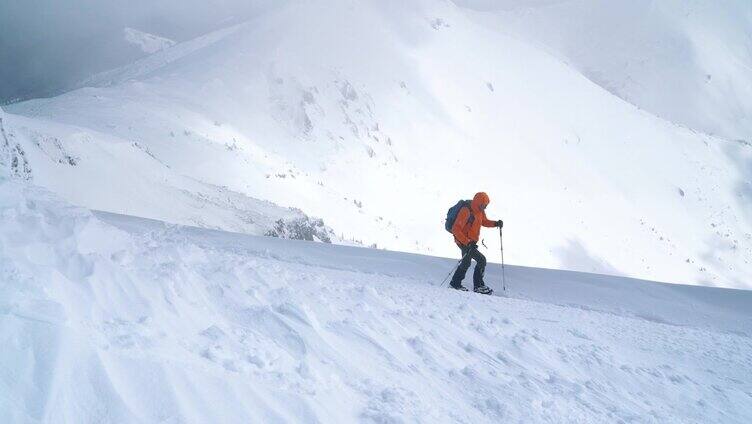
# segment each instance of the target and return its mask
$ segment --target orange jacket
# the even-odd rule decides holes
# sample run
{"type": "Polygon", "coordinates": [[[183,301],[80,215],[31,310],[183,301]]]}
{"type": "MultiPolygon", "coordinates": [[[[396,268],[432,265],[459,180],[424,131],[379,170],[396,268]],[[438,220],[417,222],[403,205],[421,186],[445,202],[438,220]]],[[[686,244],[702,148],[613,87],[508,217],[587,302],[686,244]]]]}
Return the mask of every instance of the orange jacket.
{"type": "Polygon", "coordinates": [[[457,244],[462,245],[466,245],[471,242],[477,242],[479,239],[481,225],[487,227],[495,227],[497,222],[487,219],[484,209],[490,202],[488,195],[482,191],[474,195],[470,208],[466,207],[461,208],[452,227],[452,233],[457,244]]]}

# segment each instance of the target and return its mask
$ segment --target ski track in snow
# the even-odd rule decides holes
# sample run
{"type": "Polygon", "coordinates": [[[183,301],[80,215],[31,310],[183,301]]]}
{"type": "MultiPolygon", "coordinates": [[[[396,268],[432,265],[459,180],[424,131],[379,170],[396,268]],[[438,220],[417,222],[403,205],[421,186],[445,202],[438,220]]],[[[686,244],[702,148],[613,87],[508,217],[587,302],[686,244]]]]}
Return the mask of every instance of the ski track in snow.
{"type": "MultiPolygon", "coordinates": [[[[433,287],[453,264],[451,260],[392,252],[273,239],[185,227],[119,215],[96,213],[67,205],[41,189],[0,181],[0,344],[0,421],[5,422],[516,422],[749,422],[752,417],[752,341],[749,334],[752,306],[751,292],[670,285],[586,274],[508,267],[510,298],[461,293],[433,287]]],[[[490,265],[487,279],[493,286],[501,273],[497,265],[490,265]]]]}

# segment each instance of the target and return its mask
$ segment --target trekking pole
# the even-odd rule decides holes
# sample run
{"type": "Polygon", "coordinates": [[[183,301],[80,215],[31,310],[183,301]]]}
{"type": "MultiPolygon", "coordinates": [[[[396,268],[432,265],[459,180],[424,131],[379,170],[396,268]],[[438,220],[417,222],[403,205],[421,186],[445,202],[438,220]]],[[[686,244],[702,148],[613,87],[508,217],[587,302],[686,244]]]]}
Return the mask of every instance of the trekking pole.
{"type": "Polygon", "coordinates": [[[500,237],[501,258],[502,260],[502,275],[503,291],[506,292],[505,275],[504,255],[503,244],[503,236],[502,227],[499,227],[500,237]]]}
{"type": "Polygon", "coordinates": [[[447,276],[445,277],[440,285],[440,287],[444,287],[443,286],[447,280],[456,270],[465,258],[470,252],[471,251],[468,251],[453,268],[447,276]]]}

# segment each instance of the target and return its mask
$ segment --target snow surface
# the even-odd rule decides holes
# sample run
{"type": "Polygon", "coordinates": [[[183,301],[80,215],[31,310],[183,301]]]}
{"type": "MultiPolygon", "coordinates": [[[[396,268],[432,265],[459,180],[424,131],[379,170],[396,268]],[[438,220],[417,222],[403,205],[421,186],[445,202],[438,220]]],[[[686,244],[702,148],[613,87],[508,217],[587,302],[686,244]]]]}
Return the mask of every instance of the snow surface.
{"type": "Polygon", "coordinates": [[[166,38],[151,34],[131,28],[126,27],[124,30],[124,39],[129,43],[136,45],[145,53],[151,54],[165,49],[171,47],[176,44],[174,41],[166,38]]]}
{"type": "MultiPolygon", "coordinates": [[[[74,207],[43,189],[2,178],[0,186],[0,422],[380,422],[428,422],[705,422],[748,423],[752,416],[752,291],[664,284],[598,275],[507,266],[508,297],[483,296],[436,287],[455,262],[447,259],[387,251],[268,238],[189,227],[74,207]]],[[[500,266],[491,264],[486,281],[499,292],[500,266]]]]}
{"type": "MultiPolygon", "coordinates": [[[[695,55],[687,77],[690,82],[712,65],[713,82],[702,92],[689,82],[664,92],[664,100],[641,96],[671,78],[664,73],[684,66],[683,56],[641,66],[621,67],[621,57],[641,64],[642,54],[663,57],[675,37],[701,38],[709,23],[692,24],[675,17],[689,7],[660,6],[629,49],[575,42],[583,38],[616,42],[633,33],[622,28],[609,39],[610,23],[621,10],[630,18],[646,13],[646,2],[623,2],[611,12],[586,1],[513,3],[526,6],[479,12],[487,2],[450,2],[427,0],[411,2],[357,1],[282,1],[248,21],[163,50],[129,66],[91,78],[87,87],[52,98],[10,105],[6,127],[26,153],[34,182],[88,208],[260,235],[260,230],[237,217],[254,214],[253,205],[224,195],[267,200],[323,219],[341,239],[402,251],[457,256],[457,250],[442,229],[446,208],[482,189],[491,195],[490,217],[504,219],[509,263],[596,272],[683,283],[752,288],[752,144],[702,133],[705,125],[724,127],[718,134],[749,134],[746,59],[733,63],[734,54],[695,55]],[[540,29],[558,27],[564,48],[543,34],[522,31],[525,26],[540,29]],[[557,17],[591,27],[595,33],[582,34],[569,24],[549,21],[557,17]],[[594,62],[604,74],[599,80],[586,68],[594,62]],[[680,32],[671,32],[663,22],[683,22],[680,32]],[[648,39],[658,49],[637,54],[648,39]],[[680,104],[676,123],[665,111],[680,104]],[[679,92],[700,94],[699,101],[688,101],[679,92]],[[75,158],[75,164],[59,160],[60,153],[75,158]],[[615,57],[616,63],[600,63],[603,57],[615,57]],[[739,94],[738,102],[727,96],[729,90],[739,94]],[[715,106],[725,101],[735,111],[715,106]],[[706,115],[710,121],[692,121],[706,115]]],[[[710,16],[733,16],[710,25],[724,30],[734,46],[747,45],[747,8],[736,3],[710,16]]],[[[491,251],[498,249],[498,238],[492,233],[485,240],[491,251]]],[[[692,2],[704,11],[716,1],[692,2]]]]}

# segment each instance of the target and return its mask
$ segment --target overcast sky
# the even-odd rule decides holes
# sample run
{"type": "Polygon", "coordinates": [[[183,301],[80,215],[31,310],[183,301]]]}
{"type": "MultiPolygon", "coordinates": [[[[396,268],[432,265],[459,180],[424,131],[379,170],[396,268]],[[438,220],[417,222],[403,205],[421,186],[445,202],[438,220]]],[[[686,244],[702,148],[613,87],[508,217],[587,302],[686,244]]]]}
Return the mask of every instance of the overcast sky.
{"type": "Polygon", "coordinates": [[[19,98],[47,96],[58,92],[95,73],[129,63],[143,55],[138,48],[125,42],[123,36],[124,27],[131,27],[178,41],[184,41],[222,26],[245,20],[273,4],[275,0],[41,0],[0,0],[0,104],[19,98]]]}

